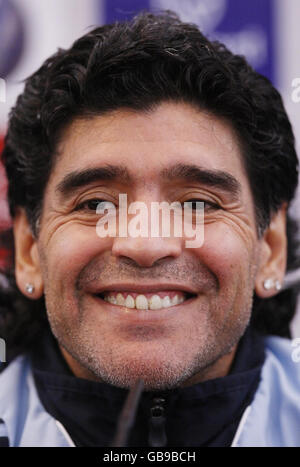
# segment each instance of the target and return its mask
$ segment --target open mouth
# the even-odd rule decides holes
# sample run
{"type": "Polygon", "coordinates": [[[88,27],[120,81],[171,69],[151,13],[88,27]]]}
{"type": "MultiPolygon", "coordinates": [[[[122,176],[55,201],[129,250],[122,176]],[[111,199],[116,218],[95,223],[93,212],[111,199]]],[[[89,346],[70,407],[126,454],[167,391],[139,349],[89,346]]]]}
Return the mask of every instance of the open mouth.
{"type": "Polygon", "coordinates": [[[161,310],[159,309],[174,307],[181,304],[186,301],[196,297],[195,294],[174,290],[176,291],[163,291],[149,292],[142,294],[138,292],[124,291],[104,291],[96,296],[113,305],[125,307],[140,310],[161,310]]]}

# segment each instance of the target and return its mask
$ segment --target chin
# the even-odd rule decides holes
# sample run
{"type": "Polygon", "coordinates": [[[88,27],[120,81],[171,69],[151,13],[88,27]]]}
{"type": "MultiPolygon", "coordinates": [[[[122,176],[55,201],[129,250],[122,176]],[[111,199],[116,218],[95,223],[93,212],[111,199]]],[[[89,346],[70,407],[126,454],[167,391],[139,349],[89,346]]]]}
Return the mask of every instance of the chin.
{"type": "Polygon", "coordinates": [[[144,391],[159,391],[176,388],[182,383],[182,375],[172,373],[168,368],[151,368],[135,368],[128,372],[128,368],[122,371],[117,371],[106,373],[101,372],[100,377],[101,381],[105,382],[114,386],[128,389],[136,384],[138,380],[142,379],[144,387],[144,391]]]}
{"type": "Polygon", "coordinates": [[[184,381],[193,375],[196,371],[195,367],[188,362],[174,360],[158,354],[154,355],[145,354],[138,357],[128,356],[119,358],[104,364],[103,358],[93,362],[89,361],[89,370],[93,372],[96,377],[102,381],[115,386],[123,388],[130,388],[141,378],[144,384],[144,390],[149,391],[156,391],[170,389],[180,386],[184,381]]]}

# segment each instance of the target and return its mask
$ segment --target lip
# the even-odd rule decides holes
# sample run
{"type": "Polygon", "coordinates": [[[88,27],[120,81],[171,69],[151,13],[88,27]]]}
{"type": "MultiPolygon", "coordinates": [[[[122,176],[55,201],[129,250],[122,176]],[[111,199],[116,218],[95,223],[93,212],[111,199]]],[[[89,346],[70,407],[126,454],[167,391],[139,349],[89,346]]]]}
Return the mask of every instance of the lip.
{"type": "Polygon", "coordinates": [[[154,293],[162,291],[179,291],[194,295],[196,295],[200,292],[195,290],[188,286],[176,283],[153,283],[144,285],[133,283],[110,283],[109,285],[89,291],[91,293],[96,294],[100,294],[104,292],[110,291],[125,292],[136,292],[141,294],[150,293],[154,293]]]}
{"type": "Polygon", "coordinates": [[[183,313],[188,310],[189,307],[192,302],[197,299],[197,295],[189,298],[180,304],[168,308],[164,308],[157,310],[139,310],[135,308],[128,308],[124,306],[114,305],[109,303],[105,301],[100,297],[93,294],[92,297],[97,303],[97,304],[102,306],[103,310],[110,314],[113,317],[117,319],[121,322],[131,324],[137,324],[154,322],[163,321],[168,319],[173,318],[179,313],[183,313]]]}

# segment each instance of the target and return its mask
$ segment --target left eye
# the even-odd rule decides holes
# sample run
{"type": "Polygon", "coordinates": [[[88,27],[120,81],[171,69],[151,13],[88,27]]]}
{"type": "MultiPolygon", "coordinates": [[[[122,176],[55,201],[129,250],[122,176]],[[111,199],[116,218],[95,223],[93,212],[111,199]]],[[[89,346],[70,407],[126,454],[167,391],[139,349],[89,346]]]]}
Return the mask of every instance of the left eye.
{"type": "Polygon", "coordinates": [[[196,199],[192,199],[185,202],[184,201],[184,206],[187,206],[187,208],[194,210],[194,211],[204,209],[204,210],[211,209],[219,209],[219,206],[215,203],[205,200],[196,199]]]}
{"type": "Polygon", "coordinates": [[[92,200],[87,200],[79,204],[76,208],[76,210],[88,210],[96,212],[97,210],[103,212],[104,210],[108,210],[115,209],[115,205],[111,202],[106,200],[96,199],[90,199],[92,200]]]}

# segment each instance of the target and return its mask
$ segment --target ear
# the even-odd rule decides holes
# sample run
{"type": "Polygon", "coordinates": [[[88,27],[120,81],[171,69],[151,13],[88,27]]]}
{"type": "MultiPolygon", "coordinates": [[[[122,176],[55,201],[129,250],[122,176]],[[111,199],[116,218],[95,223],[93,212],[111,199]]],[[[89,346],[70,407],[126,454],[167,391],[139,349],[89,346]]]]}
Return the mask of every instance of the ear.
{"type": "Polygon", "coordinates": [[[258,296],[262,298],[267,298],[275,295],[278,291],[275,286],[276,280],[282,285],[285,273],[287,260],[287,246],[286,223],[286,217],[287,205],[285,202],[281,207],[277,213],[273,216],[269,226],[266,230],[261,241],[260,260],[255,283],[255,291],[258,296]],[[267,279],[271,279],[272,286],[267,289],[264,287],[264,283],[267,279]]]}
{"type": "Polygon", "coordinates": [[[33,299],[37,299],[41,297],[43,293],[43,283],[40,266],[40,260],[38,251],[37,242],[33,235],[26,215],[24,209],[18,208],[16,215],[14,218],[13,224],[15,251],[15,268],[16,282],[21,292],[29,298],[33,299]],[[31,283],[34,287],[33,293],[29,294],[26,288],[26,284],[31,283]]]}

